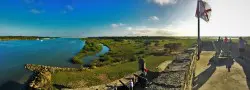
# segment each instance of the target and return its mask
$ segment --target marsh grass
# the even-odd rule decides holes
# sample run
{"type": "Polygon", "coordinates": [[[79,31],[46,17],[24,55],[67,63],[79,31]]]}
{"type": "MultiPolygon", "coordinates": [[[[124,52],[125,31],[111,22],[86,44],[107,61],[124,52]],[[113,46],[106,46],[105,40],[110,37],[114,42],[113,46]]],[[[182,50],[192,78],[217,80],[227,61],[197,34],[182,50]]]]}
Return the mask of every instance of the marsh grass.
{"type": "MultiPolygon", "coordinates": [[[[85,82],[83,86],[90,86],[102,84],[107,83],[106,81],[110,82],[121,78],[132,73],[136,72],[138,69],[138,62],[136,61],[132,61],[134,62],[128,62],[120,64],[112,65],[110,65],[89,70],[80,72],[62,72],[54,73],[52,76],[52,80],[54,84],[63,85],[67,87],[76,88],[78,87],[76,86],[70,85],[70,82],[80,83],[81,82],[85,82]],[[104,77],[100,78],[101,74],[104,77]]],[[[152,71],[157,71],[156,67],[163,62],[167,60],[172,60],[172,57],[170,56],[149,56],[145,58],[145,61],[147,65],[147,68],[152,71]]]]}

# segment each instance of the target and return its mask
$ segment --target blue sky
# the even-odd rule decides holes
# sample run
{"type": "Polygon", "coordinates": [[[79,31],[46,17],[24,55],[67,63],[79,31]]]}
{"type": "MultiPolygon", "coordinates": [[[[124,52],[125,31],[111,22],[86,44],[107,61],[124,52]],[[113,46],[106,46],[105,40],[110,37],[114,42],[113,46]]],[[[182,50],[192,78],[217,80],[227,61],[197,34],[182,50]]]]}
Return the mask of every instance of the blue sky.
{"type": "MultiPolygon", "coordinates": [[[[188,36],[192,36],[196,35],[197,27],[197,20],[194,16],[196,5],[196,0],[0,0],[0,35],[20,35],[43,36],[51,36],[74,37],[97,36],[114,36],[155,35],[165,36],[172,35],[182,36],[183,35],[188,36]]],[[[202,22],[202,30],[206,30],[201,33],[201,35],[216,35],[212,33],[209,34],[210,29],[218,29],[218,25],[222,16],[215,16],[222,12],[221,11],[217,11],[218,13],[211,17],[211,22],[216,17],[216,23],[208,23],[202,22]]],[[[215,10],[223,10],[217,8],[233,7],[229,4],[237,1],[229,0],[227,1],[231,2],[223,7],[217,7],[226,0],[217,1],[219,0],[213,1],[210,0],[208,1],[211,5],[212,9],[217,6],[215,10]]],[[[250,1],[242,0],[238,0],[242,2],[241,4],[245,3],[250,1]]],[[[244,33],[238,33],[238,34],[231,34],[234,35],[247,35],[244,33]]],[[[223,27],[227,27],[222,30],[228,29],[227,25],[226,23],[223,27]]],[[[225,34],[222,32],[218,32],[218,35],[225,34]]],[[[234,33],[234,29],[230,31],[234,33]]],[[[244,8],[249,8],[247,7],[241,7],[244,8]]]]}

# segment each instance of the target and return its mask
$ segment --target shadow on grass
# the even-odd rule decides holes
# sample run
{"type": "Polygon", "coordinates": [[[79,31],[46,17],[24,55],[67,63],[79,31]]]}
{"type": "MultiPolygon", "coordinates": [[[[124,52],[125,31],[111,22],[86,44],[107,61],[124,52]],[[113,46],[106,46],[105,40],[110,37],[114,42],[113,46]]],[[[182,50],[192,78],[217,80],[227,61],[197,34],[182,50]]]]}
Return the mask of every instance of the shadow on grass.
{"type": "Polygon", "coordinates": [[[62,85],[54,84],[53,83],[53,87],[54,87],[60,90],[64,88],[70,88],[62,85]]]}
{"type": "Polygon", "coordinates": [[[167,53],[165,52],[152,52],[154,53],[150,53],[150,55],[159,56],[163,56],[167,53]]]}

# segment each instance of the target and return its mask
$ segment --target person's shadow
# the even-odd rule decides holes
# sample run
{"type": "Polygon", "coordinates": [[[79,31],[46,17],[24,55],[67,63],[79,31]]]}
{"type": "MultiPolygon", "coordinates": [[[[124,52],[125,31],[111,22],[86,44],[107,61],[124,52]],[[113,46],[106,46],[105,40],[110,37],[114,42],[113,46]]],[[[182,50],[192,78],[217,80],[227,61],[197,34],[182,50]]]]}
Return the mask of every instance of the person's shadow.
{"type": "Polygon", "coordinates": [[[214,62],[210,62],[207,64],[211,66],[204,71],[194,78],[193,90],[197,90],[207,82],[207,81],[212,75],[215,71],[216,70],[216,66],[214,62]]]}
{"type": "Polygon", "coordinates": [[[246,79],[247,83],[249,89],[250,87],[250,61],[246,59],[243,59],[235,58],[235,61],[240,65],[241,65],[246,76],[246,79]]]}
{"type": "Polygon", "coordinates": [[[213,74],[216,70],[216,67],[226,66],[226,67],[229,73],[232,66],[234,63],[233,57],[232,59],[231,57],[225,58],[219,58],[216,56],[215,56],[210,59],[208,64],[206,64],[211,66],[208,68],[197,76],[197,77],[194,78],[193,90],[197,90],[204,85],[207,81],[213,74]]]}
{"type": "Polygon", "coordinates": [[[234,62],[234,58],[230,57],[226,57],[228,58],[217,58],[217,59],[213,61],[209,61],[215,64],[214,65],[217,67],[226,66],[226,67],[229,73],[231,70],[231,68],[235,61],[234,62]]]}

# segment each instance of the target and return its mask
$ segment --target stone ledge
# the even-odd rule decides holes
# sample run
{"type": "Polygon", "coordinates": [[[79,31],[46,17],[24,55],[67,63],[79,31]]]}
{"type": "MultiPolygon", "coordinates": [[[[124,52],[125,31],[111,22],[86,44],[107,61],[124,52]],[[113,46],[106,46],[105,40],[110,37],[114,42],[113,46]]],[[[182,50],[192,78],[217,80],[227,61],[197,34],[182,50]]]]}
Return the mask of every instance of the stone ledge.
{"type": "Polygon", "coordinates": [[[193,69],[195,69],[195,64],[196,58],[193,57],[196,57],[196,52],[197,52],[195,48],[189,48],[189,49],[184,51],[182,54],[178,54],[176,57],[176,59],[172,61],[160,75],[151,82],[153,83],[149,86],[148,90],[192,90],[189,88],[191,85],[191,81],[193,77],[191,76],[193,72],[193,69]]]}
{"type": "Polygon", "coordinates": [[[55,67],[43,65],[29,64],[25,64],[25,69],[36,72],[47,71],[48,71],[52,73],[62,71],[80,71],[87,70],[87,68],[69,68],[59,67],[55,67]]]}

